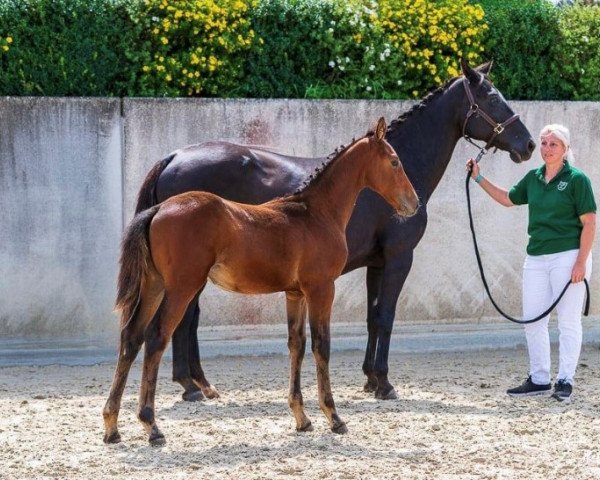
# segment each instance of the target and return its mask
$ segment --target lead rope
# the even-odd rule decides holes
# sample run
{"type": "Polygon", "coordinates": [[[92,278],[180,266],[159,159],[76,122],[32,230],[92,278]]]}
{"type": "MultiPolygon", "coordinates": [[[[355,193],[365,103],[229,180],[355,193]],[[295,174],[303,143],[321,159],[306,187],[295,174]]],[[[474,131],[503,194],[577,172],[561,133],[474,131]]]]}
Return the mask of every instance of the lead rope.
{"type": "MultiPolygon", "coordinates": [[[[491,302],[497,311],[504,317],[512,322],[520,324],[528,324],[536,322],[545,317],[554,309],[561,299],[569,286],[572,282],[569,280],[558,297],[548,309],[533,319],[527,320],[518,319],[514,318],[502,311],[493,298],[486,280],[478,247],[473,221],[470,197],[470,172],[468,172],[466,179],[466,192],[469,220],[470,227],[479,271],[484,287],[491,302]]],[[[590,300],[589,285],[587,279],[584,279],[586,290],[586,300],[583,315],[588,316],[590,304],[590,300]]],[[[482,148],[476,159],[478,163],[485,152],[482,148]]]]}

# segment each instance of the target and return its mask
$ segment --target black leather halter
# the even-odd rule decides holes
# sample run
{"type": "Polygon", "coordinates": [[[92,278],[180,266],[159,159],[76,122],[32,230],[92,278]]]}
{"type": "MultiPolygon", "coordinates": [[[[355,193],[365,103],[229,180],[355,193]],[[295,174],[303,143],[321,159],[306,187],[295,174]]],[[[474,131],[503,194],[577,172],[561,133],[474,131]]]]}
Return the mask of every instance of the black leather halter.
{"type": "Polygon", "coordinates": [[[462,81],[470,105],[463,126],[462,135],[465,140],[481,149],[476,161],[479,162],[482,156],[492,145],[497,136],[501,134],[507,126],[519,119],[519,115],[516,113],[502,123],[497,122],[489,115],[482,110],[475,101],[472,93],[470,89],[468,80],[465,76],[462,81]],[[472,117],[482,117],[493,129],[491,136],[484,147],[482,148],[475,144],[471,138],[467,135],[466,130],[468,122],[472,117]]]}

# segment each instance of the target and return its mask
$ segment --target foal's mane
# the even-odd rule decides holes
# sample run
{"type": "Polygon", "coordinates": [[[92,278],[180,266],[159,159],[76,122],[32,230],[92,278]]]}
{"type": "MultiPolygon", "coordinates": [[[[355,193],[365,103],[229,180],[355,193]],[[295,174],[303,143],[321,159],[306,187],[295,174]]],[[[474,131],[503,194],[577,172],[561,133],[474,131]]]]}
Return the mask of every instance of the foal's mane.
{"type": "Polygon", "coordinates": [[[374,129],[370,129],[366,135],[357,139],[353,138],[351,143],[347,146],[341,145],[326,157],[325,161],[322,162],[320,166],[316,167],[312,174],[308,177],[298,189],[289,196],[293,196],[302,193],[309,187],[316,184],[322,177],[324,172],[351,147],[362,139],[370,137],[374,134],[374,129]]]}

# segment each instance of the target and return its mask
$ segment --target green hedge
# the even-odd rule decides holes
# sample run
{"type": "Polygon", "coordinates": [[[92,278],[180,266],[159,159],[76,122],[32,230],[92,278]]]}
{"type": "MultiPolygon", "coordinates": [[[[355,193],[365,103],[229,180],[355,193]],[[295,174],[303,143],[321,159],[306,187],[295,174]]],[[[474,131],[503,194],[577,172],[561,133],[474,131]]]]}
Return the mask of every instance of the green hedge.
{"type": "Polygon", "coordinates": [[[250,13],[253,29],[260,40],[249,53],[244,66],[246,77],[234,94],[251,97],[304,97],[307,90],[317,79],[323,78],[327,73],[327,64],[330,58],[330,47],[324,41],[324,34],[334,17],[334,3],[321,0],[262,0],[250,13]]]}
{"type": "Polygon", "coordinates": [[[484,41],[487,57],[495,60],[493,77],[507,97],[514,99],[541,100],[566,99],[581,100],[600,100],[600,13],[600,7],[577,2],[575,6],[557,8],[546,0],[477,0],[487,14],[485,18],[489,27],[484,41]]]}
{"type": "Polygon", "coordinates": [[[4,95],[89,96],[121,96],[133,93],[136,71],[135,46],[140,34],[134,19],[138,16],[128,0],[0,0],[0,94],[4,95]]]}
{"type": "Polygon", "coordinates": [[[226,96],[242,82],[244,59],[256,39],[248,17],[249,8],[254,7],[252,0],[204,0],[200,1],[178,0],[143,0],[140,10],[139,21],[142,27],[141,46],[139,55],[143,60],[142,68],[138,73],[135,94],[147,96],[190,96],[197,95],[226,96]]]}
{"type": "Polygon", "coordinates": [[[493,77],[507,97],[514,99],[545,100],[567,98],[567,86],[561,75],[559,61],[561,32],[559,22],[559,10],[547,0],[484,0],[479,2],[485,11],[485,18],[489,27],[484,42],[486,46],[486,56],[494,60],[493,77]]]}
{"type": "Polygon", "coordinates": [[[600,100],[600,7],[592,8],[580,6],[563,9],[560,16],[560,28],[562,33],[561,50],[558,60],[558,66],[566,82],[569,98],[576,100],[600,100]]]}
{"type": "Polygon", "coordinates": [[[459,57],[467,57],[472,63],[494,59],[493,77],[507,97],[514,99],[559,99],[600,100],[600,7],[579,6],[558,8],[546,0],[351,0],[343,2],[336,0],[0,0],[0,95],[159,96],[205,96],[355,98],[416,98],[458,73],[459,57]]]}

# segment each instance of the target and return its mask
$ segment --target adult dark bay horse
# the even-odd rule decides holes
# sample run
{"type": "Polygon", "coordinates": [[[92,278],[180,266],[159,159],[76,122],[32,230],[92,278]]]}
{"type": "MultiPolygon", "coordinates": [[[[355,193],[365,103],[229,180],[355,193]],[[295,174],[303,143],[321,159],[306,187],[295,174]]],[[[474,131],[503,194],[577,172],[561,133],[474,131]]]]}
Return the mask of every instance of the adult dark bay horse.
{"type": "MultiPolygon", "coordinates": [[[[508,105],[499,91],[486,77],[492,65],[486,64],[474,69],[462,62],[463,77],[452,79],[390,124],[386,137],[403,161],[406,171],[418,194],[422,205],[417,214],[409,219],[398,218],[382,198],[370,191],[361,192],[346,231],[349,254],[343,273],[367,266],[368,311],[367,316],[368,337],[363,370],[367,378],[364,390],[373,391],[378,399],[397,398],[394,389],[388,380],[388,353],[397,300],[412,265],[414,249],[424,234],[427,223],[427,203],[445,171],[458,140],[463,136],[485,141],[494,147],[510,152],[511,159],[516,162],[529,159],[535,146],[530,134],[508,105]]],[[[257,204],[294,191],[305,181],[312,170],[322,162],[323,158],[295,158],[275,153],[260,147],[236,145],[224,142],[210,142],[178,150],[156,164],[148,174],[138,196],[137,213],[173,195],[190,190],[205,190],[242,203],[257,204]]],[[[173,379],[181,383],[185,390],[184,399],[193,401],[202,397],[198,387],[211,399],[218,394],[206,379],[200,364],[197,334],[199,310],[197,298],[194,298],[173,337],[173,379]]]]}
{"type": "Polygon", "coordinates": [[[289,332],[290,368],[289,405],[295,417],[297,431],[311,430],[311,422],[304,413],[300,382],[300,372],[306,343],[305,320],[307,311],[316,366],[320,406],[335,433],[345,433],[346,427],[336,411],[329,381],[330,315],[334,294],[334,282],[342,273],[347,257],[345,229],[360,191],[367,186],[381,195],[399,215],[413,215],[418,207],[418,198],[394,150],[385,140],[386,124],[382,117],[374,131],[333,155],[307,186],[294,194],[256,206],[236,203],[207,192],[189,192],[174,196],[136,216],[128,228],[122,244],[117,307],[122,311],[119,356],[113,384],[104,410],[105,442],[118,442],[117,418],[128,371],[143,342],[146,344],[139,401],[139,417],[148,433],[150,444],[162,445],[165,440],[155,422],[154,403],[160,358],[191,300],[202,291],[208,280],[227,290],[251,294],[286,291],[289,332]]]}

